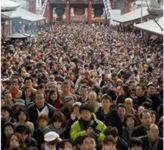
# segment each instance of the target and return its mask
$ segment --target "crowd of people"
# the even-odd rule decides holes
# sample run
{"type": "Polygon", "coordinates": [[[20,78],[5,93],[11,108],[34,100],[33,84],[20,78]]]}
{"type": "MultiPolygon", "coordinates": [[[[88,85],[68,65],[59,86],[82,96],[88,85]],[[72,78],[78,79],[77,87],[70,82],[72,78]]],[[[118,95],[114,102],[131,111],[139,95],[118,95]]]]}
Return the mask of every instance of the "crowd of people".
{"type": "Polygon", "coordinates": [[[161,150],[163,145],[163,54],[162,39],[149,39],[139,38],[136,32],[125,32],[102,25],[95,25],[91,26],[79,23],[70,25],[56,24],[41,27],[36,36],[31,39],[19,39],[6,41],[2,40],[1,53],[1,109],[2,113],[1,124],[2,140],[1,144],[2,150],[103,150],[161,150]]]}

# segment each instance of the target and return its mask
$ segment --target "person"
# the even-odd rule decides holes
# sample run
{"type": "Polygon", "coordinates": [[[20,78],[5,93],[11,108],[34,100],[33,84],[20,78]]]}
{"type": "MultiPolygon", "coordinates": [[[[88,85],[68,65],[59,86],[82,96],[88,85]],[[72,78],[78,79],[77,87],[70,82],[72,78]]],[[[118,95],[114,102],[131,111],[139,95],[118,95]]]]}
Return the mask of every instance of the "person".
{"type": "Polygon", "coordinates": [[[56,111],[53,115],[51,120],[51,124],[48,126],[49,130],[54,131],[58,134],[59,134],[60,137],[63,137],[64,135],[66,121],[66,117],[64,115],[61,111],[56,111]]]}
{"type": "Polygon", "coordinates": [[[61,109],[63,107],[63,103],[60,99],[59,93],[57,89],[55,88],[57,90],[53,91],[50,91],[48,95],[48,100],[46,101],[57,109],[61,109]]]}
{"type": "Polygon", "coordinates": [[[96,115],[92,114],[92,108],[91,106],[87,104],[83,104],[82,106],[81,104],[80,111],[80,117],[81,115],[80,119],[72,124],[70,132],[70,137],[75,143],[76,139],[80,136],[83,136],[90,133],[94,134],[99,142],[102,142],[104,139],[104,135],[103,133],[106,128],[106,125],[101,121],[96,118],[96,115]]]}
{"type": "Polygon", "coordinates": [[[122,136],[121,136],[128,144],[129,142],[129,141],[132,137],[132,133],[134,129],[136,124],[136,120],[134,115],[130,114],[128,114],[125,119],[125,126],[123,127],[122,136]]]}
{"type": "Polygon", "coordinates": [[[108,126],[105,130],[104,132],[105,136],[105,137],[112,136],[116,142],[116,148],[119,149],[124,150],[128,150],[128,144],[118,135],[118,131],[116,127],[108,126]]]}
{"type": "Polygon", "coordinates": [[[11,134],[8,141],[8,145],[6,149],[7,150],[12,150],[16,149],[21,150],[25,150],[25,148],[23,140],[21,134],[17,133],[12,133],[14,134],[11,134]]]}
{"type": "Polygon", "coordinates": [[[60,99],[61,99],[64,104],[65,102],[65,97],[67,96],[71,96],[72,95],[71,90],[71,86],[69,81],[64,81],[62,84],[61,90],[62,92],[60,95],[60,99]]]}
{"type": "Polygon", "coordinates": [[[146,135],[151,123],[152,123],[152,121],[151,112],[149,110],[145,110],[141,112],[140,116],[141,124],[138,126],[136,126],[132,133],[132,137],[138,137],[146,135]]]}
{"type": "Polygon", "coordinates": [[[121,120],[121,123],[124,125],[125,118],[126,114],[126,110],[124,105],[122,104],[118,104],[117,109],[117,113],[121,120]]]}
{"type": "Polygon", "coordinates": [[[24,89],[22,93],[22,98],[26,100],[25,101],[26,105],[29,105],[31,101],[32,102],[34,100],[36,91],[37,91],[33,86],[33,79],[30,77],[26,77],[24,80],[24,89]]]}
{"type": "Polygon", "coordinates": [[[81,103],[77,101],[77,103],[76,101],[73,105],[72,111],[70,117],[70,118],[67,122],[65,127],[65,131],[64,136],[65,138],[69,138],[69,135],[71,127],[72,124],[79,119],[80,119],[80,109],[81,103]]]}
{"type": "Polygon", "coordinates": [[[163,149],[163,140],[160,136],[159,138],[159,129],[157,125],[153,123],[154,124],[151,124],[149,129],[147,133],[148,134],[139,138],[142,140],[143,144],[143,148],[144,150],[148,150],[152,149],[152,150],[154,149],[159,150],[163,149]]]}
{"type": "Polygon", "coordinates": [[[137,95],[136,100],[135,98],[133,102],[134,104],[134,108],[137,109],[138,107],[142,105],[146,102],[148,103],[148,105],[152,106],[152,100],[148,98],[145,94],[145,87],[142,85],[137,85],[136,90],[136,97],[137,95]]]}
{"type": "Polygon", "coordinates": [[[12,108],[14,105],[14,104],[12,96],[12,93],[10,92],[6,92],[4,96],[4,101],[3,99],[4,103],[3,106],[7,106],[10,107],[11,110],[12,108]]]}
{"type": "Polygon", "coordinates": [[[129,142],[129,146],[128,146],[130,150],[143,150],[143,144],[141,139],[139,138],[131,138],[129,142]]]}
{"type": "Polygon", "coordinates": [[[115,139],[111,136],[107,136],[107,138],[106,136],[103,142],[101,150],[118,150],[116,147],[116,143],[115,139]]]}
{"type": "Polygon", "coordinates": [[[58,144],[58,148],[61,150],[73,150],[74,147],[73,144],[70,139],[66,139],[62,141],[58,144]]]}
{"type": "Polygon", "coordinates": [[[120,117],[119,117],[117,112],[116,110],[112,108],[112,98],[106,94],[104,94],[101,99],[102,99],[101,101],[101,105],[102,105],[96,113],[97,118],[106,124],[106,126],[113,126],[117,127],[118,131],[119,131],[119,135],[121,135],[122,131],[122,125],[120,117]]]}
{"type": "Polygon", "coordinates": [[[153,83],[149,83],[147,87],[147,95],[152,101],[152,109],[156,111],[157,111],[158,106],[160,105],[162,101],[161,100],[158,91],[157,93],[157,88],[156,87],[153,83]]]}
{"type": "Polygon", "coordinates": [[[44,92],[43,94],[41,91],[37,91],[35,97],[35,103],[31,104],[27,109],[27,110],[29,114],[29,118],[32,123],[33,123],[35,128],[39,127],[38,126],[38,122],[37,124],[38,117],[42,114],[43,114],[47,115],[50,119],[51,117],[55,111],[55,108],[51,105],[45,102],[44,92]]]}
{"type": "Polygon", "coordinates": [[[49,129],[50,130],[48,126],[49,120],[47,115],[41,114],[38,118],[38,129],[35,130],[32,136],[38,143],[38,148],[41,149],[42,142],[43,144],[44,142],[44,136],[48,131],[49,133],[49,129]]]}
{"type": "Polygon", "coordinates": [[[82,142],[80,146],[80,150],[96,150],[97,145],[95,137],[92,135],[86,135],[82,137],[82,142]]]}
{"type": "Polygon", "coordinates": [[[82,103],[84,103],[88,101],[88,86],[84,85],[81,85],[79,89],[79,97],[78,101],[82,103]]]}
{"type": "Polygon", "coordinates": [[[32,146],[37,148],[38,146],[38,142],[32,137],[32,133],[30,128],[28,127],[30,126],[24,125],[20,125],[22,124],[18,125],[15,129],[14,132],[19,133],[23,136],[22,137],[25,147],[28,148],[32,146]]]}
{"type": "Polygon", "coordinates": [[[16,126],[18,126],[20,124],[26,125],[30,128],[32,133],[34,132],[34,127],[33,123],[29,121],[29,119],[27,111],[25,109],[19,108],[21,109],[18,109],[16,117],[17,123],[16,121],[16,126]]]}
{"type": "Polygon", "coordinates": [[[15,123],[16,121],[12,116],[12,109],[9,108],[11,107],[6,106],[2,106],[1,110],[2,112],[2,116],[1,121],[2,125],[1,123],[2,126],[6,123],[12,122],[10,123],[15,123]]]}
{"type": "Polygon", "coordinates": [[[53,131],[50,131],[44,135],[44,139],[45,143],[46,144],[42,145],[41,150],[57,150],[57,145],[61,140],[62,142],[62,140],[57,133],[53,131]]]}
{"type": "Polygon", "coordinates": [[[7,145],[8,140],[10,136],[14,133],[15,126],[11,123],[10,122],[5,124],[4,123],[4,127],[3,125],[1,131],[2,136],[0,137],[2,137],[1,141],[1,145],[2,149],[6,147],[7,145]]]}
{"type": "Polygon", "coordinates": [[[13,99],[18,98],[20,98],[22,94],[22,90],[21,92],[18,82],[18,80],[17,79],[13,79],[10,86],[10,91],[12,95],[13,99]]]}
{"type": "Polygon", "coordinates": [[[72,96],[65,96],[64,100],[64,104],[62,108],[60,110],[65,116],[67,121],[68,120],[70,119],[71,111],[72,113],[73,104],[75,101],[74,97],[72,96]]]}
{"type": "Polygon", "coordinates": [[[133,107],[133,99],[129,97],[128,97],[124,100],[124,104],[126,111],[126,113],[129,114],[131,113],[135,115],[136,113],[136,111],[133,107]]]}
{"type": "Polygon", "coordinates": [[[98,102],[97,97],[97,93],[94,91],[90,91],[88,97],[88,101],[86,103],[92,106],[94,110],[95,114],[97,112],[101,104],[98,102]]]}

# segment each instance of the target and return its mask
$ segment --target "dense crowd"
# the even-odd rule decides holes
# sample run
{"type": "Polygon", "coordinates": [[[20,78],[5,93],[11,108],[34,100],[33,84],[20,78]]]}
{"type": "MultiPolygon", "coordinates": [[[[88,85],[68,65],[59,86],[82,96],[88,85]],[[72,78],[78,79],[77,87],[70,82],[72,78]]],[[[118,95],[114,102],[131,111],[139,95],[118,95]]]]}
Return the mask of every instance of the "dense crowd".
{"type": "Polygon", "coordinates": [[[94,150],[161,150],[163,143],[163,57],[163,47],[161,39],[148,39],[140,38],[135,32],[124,32],[109,27],[98,25],[89,26],[82,24],[72,24],[67,26],[62,24],[54,24],[56,25],[45,26],[40,29],[35,37],[28,39],[9,40],[9,41],[2,40],[1,53],[1,105],[2,115],[1,122],[2,126],[1,130],[2,134],[1,150],[94,150]]]}

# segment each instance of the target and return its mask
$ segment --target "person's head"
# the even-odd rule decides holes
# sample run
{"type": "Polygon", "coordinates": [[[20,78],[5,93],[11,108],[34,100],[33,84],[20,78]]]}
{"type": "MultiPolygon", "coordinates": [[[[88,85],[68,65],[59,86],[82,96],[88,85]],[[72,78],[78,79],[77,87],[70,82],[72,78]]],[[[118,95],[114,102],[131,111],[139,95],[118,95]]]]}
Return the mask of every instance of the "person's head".
{"type": "Polygon", "coordinates": [[[148,128],[152,122],[152,118],[151,113],[149,110],[144,110],[140,115],[140,120],[143,126],[144,126],[148,128]]]}
{"type": "Polygon", "coordinates": [[[47,90],[50,91],[57,91],[57,87],[56,82],[51,82],[46,84],[47,86],[47,90]]]}
{"type": "Polygon", "coordinates": [[[3,130],[4,134],[8,139],[13,132],[14,134],[14,125],[11,123],[7,123],[3,126],[3,130]]]}
{"type": "Polygon", "coordinates": [[[57,90],[55,91],[50,91],[50,92],[48,96],[48,102],[51,103],[52,103],[59,98],[59,94],[57,90]]]}
{"type": "Polygon", "coordinates": [[[142,147],[143,144],[141,139],[137,138],[131,138],[129,142],[129,150],[143,150],[143,145],[142,147]]]}
{"type": "Polygon", "coordinates": [[[125,123],[127,127],[127,128],[132,129],[135,127],[136,121],[135,116],[131,114],[128,114],[125,119],[125,123]]]}
{"type": "Polygon", "coordinates": [[[129,110],[133,108],[133,102],[132,98],[129,98],[129,97],[125,99],[124,104],[126,110],[129,110]]]}
{"type": "Polygon", "coordinates": [[[10,149],[19,148],[24,147],[24,143],[22,137],[23,136],[19,133],[15,133],[11,134],[9,138],[9,143],[8,141],[9,144],[8,145],[10,149]]]}
{"type": "Polygon", "coordinates": [[[37,91],[35,97],[35,103],[38,108],[40,108],[44,107],[45,103],[45,94],[43,92],[39,91],[37,91]]]}
{"type": "Polygon", "coordinates": [[[27,125],[21,124],[17,126],[16,127],[14,131],[14,132],[19,133],[22,135],[22,138],[24,142],[30,135],[31,133],[31,130],[29,126],[27,125]]]}
{"type": "Polygon", "coordinates": [[[116,142],[117,140],[119,135],[118,134],[118,129],[116,127],[108,126],[105,130],[104,132],[105,136],[112,136],[115,140],[116,142]]]}
{"type": "Polygon", "coordinates": [[[71,88],[71,86],[69,82],[68,81],[64,81],[62,84],[62,85],[61,89],[63,93],[67,93],[66,94],[70,92],[71,88]]]}
{"type": "Polygon", "coordinates": [[[7,92],[6,94],[5,92],[5,101],[10,102],[12,101],[12,96],[11,92],[7,92]]]}
{"type": "Polygon", "coordinates": [[[2,118],[3,120],[7,120],[10,116],[11,112],[11,109],[7,106],[2,106],[1,110],[2,114],[2,118]]]}
{"type": "Polygon", "coordinates": [[[74,97],[72,96],[66,96],[64,99],[64,106],[69,109],[72,110],[73,104],[75,101],[74,97]]]}
{"type": "Polygon", "coordinates": [[[117,112],[121,119],[125,119],[124,118],[126,114],[126,110],[123,104],[119,104],[117,107],[117,112]]]}
{"type": "Polygon", "coordinates": [[[97,101],[97,95],[95,91],[90,91],[89,94],[89,98],[88,96],[89,102],[92,102],[90,103],[97,101]]]}
{"type": "Polygon", "coordinates": [[[12,90],[17,90],[19,88],[18,79],[13,79],[11,82],[11,86],[10,86],[12,90]]]}
{"type": "Polygon", "coordinates": [[[80,96],[85,97],[89,96],[88,95],[88,87],[84,85],[80,87],[79,92],[80,96]]]}
{"type": "Polygon", "coordinates": [[[155,95],[157,91],[155,90],[157,90],[155,86],[156,85],[151,84],[149,86],[148,84],[147,94],[151,96],[151,95],[155,95]]]}
{"type": "Polygon", "coordinates": [[[146,72],[147,72],[148,68],[149,68],[148,64],[144,63],[143,66],[143,71],[146,72]]]}
{"type": "Polygon", "coordinates": [[[92,119],[92,115],[93,109],[92,111],[92,106],[91,106],[88,104],[83,104],[82,106],[81,104],[80,111],[80,115],[82,120],[86,121],[90,121],[92,119]]]}
{"type": "Polygon", "coordinates": [[[145,87],[142,85],[137,85],[136,90],[136,95],[137,97],[141,97],[144,96],[145,92],[145,87]]]}
{"type": "Polygon", "coordinates": [[[152,123],[156,123],[157,117],[157,113],[155,111],[151,111],[152,119],[152,123]]]}
{"type": "Polygon", "coordinates": [[[57,129],[59,129],[65,126],[66,121],[66,117],[65,116],[61,111],[58,111],[54,113],[52,119],[52,125],[57,129]]]}
{"type": "Polygon", "coordinates": [[[153,123],[150,125],[147,135],[148,133],[148,139],[149,137],[151,141],[154,141],[158,139],[159,135],[159,129],[157,125],[153,123]]]}
{"type": "Polygon", "coordinates": [[[90,135],[85,135],[87,136],[84,136],[82,140],[82,144],[83,150],[96,150],[96,145],[97,147],[96,142],[96,140],[94,136],[90,135]]]}
{"type": "Polygon", "coordinates": [[[105,108],[109,109],[112,104],[112,98],[109,96],[105,94],[102,96],[102,100],[101,105],[102,103],[102,108],[105,108]]]}
{"type": "Polygon", "coordinates": [[[73,145],[71,140],[70,139],[66,139],[62,141],[59,143],[59,146],[60,150],[73,150],[73,145]]]}
{"type": "Polygon", "coordinates": [[[144,106],[139,106],[137,112],[139,114],[140,114],[145,110],[146,110],[144,106]]]}
{"type": "Polygon", "coordinates": [[[44,135],[45,147],[47,150],[49,149],[53,149],[56,148],[57,142],[58,144],[61,140],[62,142],[62,140],[57,133],[53,131],[50,131],[48,132],[44,135]]]}
{"type": "Polygon", "coordinates": [[[31,88],[25,88],[23,92],[23,94],[25,97],[26,98],[31,98],[32,94],[33,94],[31,88]]]}
{"type": "Polygon", "coordinates": [[[112,136],[109,136],[105,137],[105,138],[102,145],[102,149],[100,150],[116,150],[116,141],[112,136]]]}
{"type": "Polygon", "coordinates": [[[49,120],[47,115],[41,114],[38,118],[38,124],[40,128],[44,128],[47,127],[49,120]]]}
{"type": "Polygon", "coordinates": [[[33,79],[30,77],[26,77],[24,80],[24,84],[25,88],[32,88],[33,86],[33,79]]]}
{"type": "Polygon", "coordinates": [[[20,108],[19,110],[18,108],[17,115],[17,119],[19,122],[26,123],[24,122],[28,121],[29,116],[28,118],[28,111],[27,113],[26,109],[20,108]]]}
{"type": "Polygon", "coordinates": [[[82,105],[81,102],[75,102],[73,105],[72,112],[75,112],[73,113],[79,114],[80,112],[80,106],[82,105]]]}
{"type": "Polygon", "coordinates": [[[52,73],[49,77],[49,82],[54,82],[55,81],[55,77],[52,73]]]}

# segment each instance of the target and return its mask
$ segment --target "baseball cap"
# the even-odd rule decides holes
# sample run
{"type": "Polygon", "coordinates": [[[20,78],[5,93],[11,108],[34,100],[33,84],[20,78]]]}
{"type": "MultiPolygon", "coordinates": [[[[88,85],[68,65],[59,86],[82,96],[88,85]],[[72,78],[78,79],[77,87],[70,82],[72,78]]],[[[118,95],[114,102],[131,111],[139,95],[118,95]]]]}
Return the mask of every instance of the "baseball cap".
{"type": "Polygon", "coordinates": [[[59,134],[55,133],[57,132],[51,131],[47,133],[44,135],[44,140],[47,142],[51,142],[57,139],[57,140],[62,141],[62,140],[59,136],[59,134]]]}

